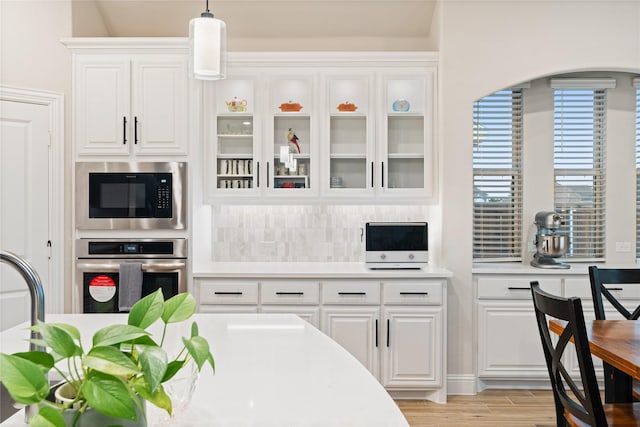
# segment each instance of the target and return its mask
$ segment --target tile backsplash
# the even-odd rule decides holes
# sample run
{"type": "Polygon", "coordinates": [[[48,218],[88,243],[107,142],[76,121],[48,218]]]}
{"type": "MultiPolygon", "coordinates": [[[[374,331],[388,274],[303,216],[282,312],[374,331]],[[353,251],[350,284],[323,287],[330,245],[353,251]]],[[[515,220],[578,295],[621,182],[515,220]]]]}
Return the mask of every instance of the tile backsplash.
{"type": "Polygon", "coordinates": [[[213,260],[217,262],[358,262],[364,260],[364,226],[366,222],[377,221],[429,221],[429,207],[424,205],[398,206],[351,206],[335,205],[231,206],[213,206],[212,213],[212,248],[213,260]]]}

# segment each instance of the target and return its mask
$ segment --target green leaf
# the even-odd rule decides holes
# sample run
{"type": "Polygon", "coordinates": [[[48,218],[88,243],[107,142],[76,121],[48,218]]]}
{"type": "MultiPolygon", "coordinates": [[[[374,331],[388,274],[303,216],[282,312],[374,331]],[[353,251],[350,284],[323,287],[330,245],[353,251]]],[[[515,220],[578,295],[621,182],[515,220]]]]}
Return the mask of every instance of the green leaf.
{"type": "Polygon", "coordinates": [[[75,343],[73,335],[68,332],[66,327],[60,327],[54,324],[38,323],[33,329],[39,332],[47,347],[51,348],[52,351],[64,358],[68,358],[80,354],[81,350],[79,346],[75,343]]]}
{"type": "Polygon", "coordinates": [[[134,383],[134,388],[139,395],[144,399],[153,404],[159,408],[164,409],[170,414],[172,413],[172,402],[170,397],[166,393],[162,385],[161,385],[151,394],[146,384],[142,379],[134,383]]]}
{"type": "Polygon", "coordinates": [[[134,375],[140,372],[139,368],[131,359],[114,347],[108,346],[99,346],[91,349],[87,355],[83,357],[83,363],[88,367],[104,373],[116,376],[123,376],[134,375]]]}
{"type": "Polygon", "coordinates": [[[167,369],[167,354],[162,348],[156,347],[140,346],[140,355],[139,359],[145,379],[146,379],[151,393],[153,393],[161,383],[167,369]]]}
{"type": "Polygon", "coordinates": [[[199,330],[198,326],[196,322],[193,322],[191,328],[191,337],[198,336],[199,334],[199,330]]]}
{"type": "Polygon", "coordinates": [[[128,324],[130,325],[137,326],[144,329],[148,327],[158,320],[162,315],[164,304],[164,299],[161,288],[136,302],[132,307],[128,316],[128,324]]]}
{"type": "Polygon", "coordinates": [[[56,327],[64,330],[71,336],[76,340],[79,341],[80,339],[80,334],[79,330],[75,327],[71,325],[63,323],[47,323],[48,325],[56,327]]]}
{"type": "Polygon", "coordinates": [[[184,321],[192,316],[196,309],[196,302],[194,297],[188,293],[181,293],[165,301],[164,308],[162,315],[162,318],[165,323],[174,323],[184,321]]]}
{"type": "Polygon", "coordinates": [[[117,418],[136,420],[136,415],[135,404],[130,397],[129,391],[125,383],[119,379],[111,376],[94,371],[87,377],[83,387],[83,394],[86,399],[88,404],[96,410],[104,414],[117,418]]]}
{"type": "Polygon", "coordinates": [[[60,411],[48,406],[44,406],[40,408],[39,413],[35,415],[29,419],[29,423],[31,427],[65,427],[65,421],[60,411]]]}
{"type": "Polygon", "coordinates": [[[40,365],[17,355],[0,354],[0,380],[7,389],[12,398],[17,402],[27,405],[37,403],[45,399],[48,394],[49,386],[47,378],[40,365]]]}
{"type": "Polygon", "coordinates": [[[189,339],[183,337],[182,339],[185,346],[187,350],[196,363],[200,372],[205,362],[209,362],[213,371],[215,371],[215,365],[214,360],[209,348],[209,345],[206,339],[200,336],[195,336],[189,339]]]}
{"type": "Polygon", "coordinates": [[[137,339],[137,338],[149,335],[149,333],[143,329],[132,325],[112,325],[101,329],[96,332],[93,337],[93,346],[108,346],[137,339]]]}
{"type": "Polygon", "coordinates": [[[184,365],[186,361],[187,360],[174,360],[168,364],[167,369],[164,376],[162,380],[163,383],[174,377],[175,375],[184,365]]]}
{"type": "Polygon", "coordinates": [[[53,367],[55,363],[54,359],[52,355],[48,353],[40,351],[32,351],[28,352],[14,353],[14,355],[30,361],[34,363],[40,367],[43,373],[47,373],[53,367]]]}

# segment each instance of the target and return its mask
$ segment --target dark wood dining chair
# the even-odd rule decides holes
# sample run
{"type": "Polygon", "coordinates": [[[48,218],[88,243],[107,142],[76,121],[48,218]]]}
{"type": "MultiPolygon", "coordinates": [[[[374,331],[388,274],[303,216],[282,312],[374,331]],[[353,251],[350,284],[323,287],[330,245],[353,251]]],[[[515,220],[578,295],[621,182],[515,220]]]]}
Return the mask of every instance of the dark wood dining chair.
{"type": "Polygon", "coordinates": [[[557,425],[562,426],[580,427],[589,426],[595,427],[640,426],[640,403],[603,404],[600,393],[590,352],[581,300],[576,297],[566,298],[553,295],[541,290],[538,282],[534,281],[530,283],[536,318],[555,401],[557,425]],[[572,348],[577,357],[580,375],[576,382],[565,366],[565,350],[572,351],[572,348]],[[555,345],[550,333],[548,321],[552,318],[567,321],[565,329],[555,345]],[[573,346],[567,345],[573,341],[573,346]]]}
{"type": "Polygon", "coordinates": [[[611,292],[615,287],[613,286],[608,288],[604,285],[634,284],[640,285],[640,269],[632,268],[625,268],[621,269],[615,268],[599,268],[596,266],[589,266],[589,275],[591,284],[592,294],[596,319],[601,320],[606,319],[603,297],[625,318],[629,320],[637,320],[640,316],[640,305],[636,307],[631,311],[618,300],[611,292]]]}
{"type": "MultiPolygon", "coordinates": [[[[640,305],[634,308],[626,306],[611,293],[616,290],[615,285],[628,284],[640,285],[640,269],[632,268],[600,268],[596,266],[589,266],[589,273],[595,316],[599,320],[606,320],[606,315],[604,304],[605,299],[627,320],[637,320],[640,316],[640,305]]],[[[623,395],[632,396],[634,401],[640,401],[640,383],[634,381],[628,376],[603,361],[605,384],[605,401],[610,402],[617,400],[623,395]]]]}

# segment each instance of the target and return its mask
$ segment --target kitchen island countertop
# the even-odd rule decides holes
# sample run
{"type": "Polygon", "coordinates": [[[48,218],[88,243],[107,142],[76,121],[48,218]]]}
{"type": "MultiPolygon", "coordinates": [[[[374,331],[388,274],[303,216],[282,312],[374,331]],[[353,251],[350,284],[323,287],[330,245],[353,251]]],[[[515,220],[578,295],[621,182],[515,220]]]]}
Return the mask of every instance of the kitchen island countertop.
{"type": "MultiPolygon", "coordinates": [[[[165,420],[167,414],[148,404],[149,426],[208,426],[212,427],[269,426],[329,427],[334,426],[400,427],[409,426],[395,403],[376,379],[350,354],[330,338],[296,316],[284,314],[196,314],[193,319],[198,322],[200,333],[209,340],[216,363],[215,376],[208,367],[201,373],[191,404],[188,409],[171,420],[165,420]]],[[[88,344],[94,331],[115,321],[126,323],[126,314],[55,315],[47,315],[46,321],[71,323],[79,328],[84,341],[88,344]]],[[[27,350],[28,331],[23,324],[0,333],[0,351],[7,353],[27,350]]],[[[179,342],[179,336],[188,336],[190,327],[189,323],[169,330],[173,335],[171,342],[179,342]]],[[[24,426],[22,411],[1,424],[4,426],[24,426]]]]}

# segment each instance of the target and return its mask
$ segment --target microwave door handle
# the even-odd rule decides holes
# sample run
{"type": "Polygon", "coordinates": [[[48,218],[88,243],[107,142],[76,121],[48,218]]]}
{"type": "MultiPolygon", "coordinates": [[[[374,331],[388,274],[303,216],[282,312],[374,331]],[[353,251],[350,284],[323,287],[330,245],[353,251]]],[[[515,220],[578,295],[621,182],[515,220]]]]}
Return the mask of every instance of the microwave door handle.
{"type": "MultiPolygon", "coordinates": [[[[85,272],[92,272],[96,271],[103,272],[119,272],[119,264],[105,263],[77,263],[77,268],[85,272]]],[[[142,270],[148,272],[169,271],[183,268],[187,265],[183,262],[177,262],[175,263],[154,263],[142,264],[142,270]]]]}

